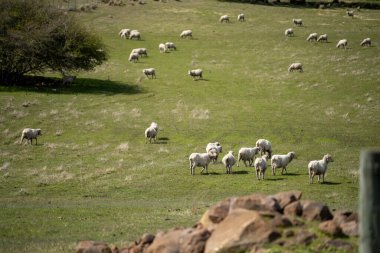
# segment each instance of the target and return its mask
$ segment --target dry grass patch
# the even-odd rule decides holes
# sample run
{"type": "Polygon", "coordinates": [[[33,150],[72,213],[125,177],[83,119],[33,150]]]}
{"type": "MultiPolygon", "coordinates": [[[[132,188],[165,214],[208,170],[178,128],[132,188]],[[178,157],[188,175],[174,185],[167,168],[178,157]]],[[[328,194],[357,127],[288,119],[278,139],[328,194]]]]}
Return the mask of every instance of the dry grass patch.
{"type": "Polygon", "coordinates": [[[200,119],[202,120],[209,119],[210,115],[210,113],[208,109],[193,109],[191,112],[190,116],[195,119],[200,119]]]}

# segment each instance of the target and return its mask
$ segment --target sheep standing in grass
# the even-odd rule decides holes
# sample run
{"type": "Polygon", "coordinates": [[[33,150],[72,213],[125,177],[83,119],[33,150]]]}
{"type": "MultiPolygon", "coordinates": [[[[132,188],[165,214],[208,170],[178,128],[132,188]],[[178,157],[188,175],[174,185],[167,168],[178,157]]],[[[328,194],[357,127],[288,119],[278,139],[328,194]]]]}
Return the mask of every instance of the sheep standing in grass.
{"type": "Polygon", "coordinates": [[[360,44],[362,46],[371,46],[371,39],[369,38],[367,38],[363,40],[360,44]]]}
{"type": "Polygon", "coordinates": [[[262,157],[258,158],[256,158],[254,162],[254,166],[256,170],[256,176],[258,180],[263,179],[264,179],[265,173],[267,167],[267,163],[268,157],[267,155],[263,155],[262,157]]]}
{"type": "Polygon", "coordinates": [[[220,143],[219,142],[215,142],[213,143],[208,143],[206,147],[206,152],[211,152],[209,151],[213,150],[214,155],[212,159],[213,162],[215,163],[217,161],[219,153],[222,153],[222,147],[220,143]]]}
{"type": "Polygon", "coordinates": [[[256,148],[257,146],[260,150],[260,155],[264,155],[262,154],[268,153],[268,157],[270,160],[272,153],[272,146],[270,142],[268,140],[264,139],[258,139],[256,143],[256,148]]]}
{"type": "Polygon", "coordinates": [[[236,160],[233,154],[233,151],[229,151],[222,159],[222,163],[225,165],[226,169],[226,173],[228,174],[232,174],[232,168],[233,166],[236,162],[236,160]]]}
{"type": "Polygon", "coordinates": [[[146,68],[148,69],[143,69],[143,70],[142,72],[149,78],[150,75],[153,80],[153,77],[156,78],[155,69],[153,68],[146,68]]]}
{"type": "Polygon", "coordinates": [[[131,53],[128,60],[131,62],[135,62],[139,60],[139,54],[137,53],[131,53]]]}
{"type": "Polygon", "coordinates": [[[271,159],[272,175],[275,175],[275,170],[278,168],[282,168],[282,170],[281,174],[283,174],[285,170],[286,174],[287,172],[286,167],[295,157],[295,153],[293,152],[289,152],[288,154],[284,155],[273,155],[271,159]]]}
{"type": "Polygon", "coordinates": [[[318,35],[317,33],[311,33],[307,38],[306,40],[310,42],[311,41],[317,41],[318,35]]]}
{"type": "Polygon", "coordinates": [[[339,40],[336,46],[336,48],[342,48],[346,49],[348,44],[348,43],[347,39],[341,39],[343,40],[339,40]]]}
{"type": "Polygon", "coordinates": [[[222,24],[224,22],[229,23],[230,22],[229,17],[228,15],[222,15],[219,20],[222,24]]]}
{"type": "Polygon", "coordinates": [[[165,44],[161,43],[159,45],[159,49],[160,53],[166,53],[167,52],[167,48],[165,44]]]}
{"type": "Polygon", "coordinates": [[[242,13],[237,16],[237,21],[244,22],[245,20],[245,15],[242,13]]]}
{"type": "Polygon", "coordinates": [[[129,37],[131,30],[129,29],[123,29],[119,32],[119,36],[122,38],[127,39],[129,37]]]}
{"type": "Polygon", "coordinates": [[[168,50],[174,49],[175,51],[176,49],[176,47],[174,43],[172,42],[166,42],[165,45],[168,50]]]}
{"type": "Polygon", "coordinates": [[[303,24],[303,20],[301,19],[294,19],[292,20],[294,24],[298,26],[302,26],[303,24]]]}
{"type": "Polygon", "coordinates": [[[189,70],[188,73],[189,76],[193,77],[194,81],[197,76],[198,78],[199,79],[203,78],[202,76],[203,70],[201,69],[196,69],[194,70],[189,70]]]}
{"type": "Polygon", "coordinates": [[[158,132],[156,128],[155,127],[151,125],[151,126],[146,129],[145,132],[145,142],[146,144],[149,137],[149,142],[150,144],[153,138],[154,142],[156,142],[157,132],[158,132]]]}
{"type": "Polygon", "coordinates": [[[129,38],[130,40],[135,39],[140,40],[141,38],[141,36],[140,32],[136,30],[132,30],[130,33],[129,38]]]}
{"type": "Polygon", "coordinates": [[[130,52],[133,53],[138,53],[140,57],[141,55],[141,57],[143,56],[147,57],[148,56],[147,53],[147,49],[145,48],[138,48],[134,49],[130,52]]]}
{"type": "Polygon", "coordinates": [[[26,139],[28,143],[30,141],[31,146],[32,144],[32,140],[35,139],[36,141],[36,146],[37,144],[37,136],[43,135],[42,134],[41,129],[38,129],[27,128],[23,129],[21,137],[20,144],[22,144],[24,139],[26,139]]]}
{"type": "Polygon", "coordinates": [[[354,18],[354,10],[346,10],[346,13],[348,17],[350,17],[354,18]]]}
{"type": "Polygon", "coordinates": [[[299,70],[299,72],[303,72],[303,67],[301,63],[293,63],[289,66],[288,71],[289,72],[293,72],[291,71],[299,70]]]}
{"type": "Polygon", "coordinates": [[[76,77],[77,76],[64,76],[62,79],[62,85],[70,85],[75,81],[76,77]]]}
{"type": "Polygon", "coordinates": [[[189,160],[190,164],[191,175],[194,175],[195,173],[195,168],[198,167],[203,167],[203,169],[201,171],[201,175],[205,169],[207,174],[208,174],[208,166],[211,161],[214,157],[215,155],[214,150],[210,150],[209,152],[205,153],[193,153],[189,156],[189,160]]]}
{"type": "Polygon", "coordinates": [[[185,38],[189,37],[192,38],[192,30],[184,30],[180,35],[181,38],[185,38]]]}
{"type": "Polygon", "coordinates": [[[328,38],[327,34],[323,34],[319,36],[317,40],[317,42],[323,42],[321,41],[327,42],[328,38]]]}
{"type": "Polygon", "coordinates": [[[309,162],[308,167],[310,183],[311,184],[313,183],[313,179],[315,175],[318,175],[318,182],[320,182],[320,178],[322,175],[322,182],[324,182],[324,177],[327,170],[327,166],[329,162],[333,162],[333,159],[331,155],[327,154],[322,158],[324,159],[320,160],[314,160],[309,162]]]}
{"type": "Polygon", "coordinates": [[[237,165],[239,168],[239,164],[240,160],[243,160],[244,163],[247,168],[246,160],[247,161],[248,161],[250,167],[254,161],[255,157],[259,152],[260,149],[257,147],[243,147],[242,149],[241,147],[238,153],[238,160],[237,165]]]}
{"type": "Polygon", "coordinates": [[[292,28],[287,28],[289,29],[286,29],[284,33],[286,37],[294,36],[294,32],[292,28]]]}

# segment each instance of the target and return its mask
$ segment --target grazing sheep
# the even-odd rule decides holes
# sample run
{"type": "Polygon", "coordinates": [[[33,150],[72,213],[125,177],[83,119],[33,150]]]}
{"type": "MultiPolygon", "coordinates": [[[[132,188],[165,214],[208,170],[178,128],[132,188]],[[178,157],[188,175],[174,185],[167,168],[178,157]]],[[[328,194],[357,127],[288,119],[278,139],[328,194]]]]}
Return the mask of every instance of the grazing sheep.
{"type": "Polygon", "coordinates": [[[226,22],[230,22],[229,17],[228,15],[222,15],[219,20],[221,23],[226,22]]]}
{"type": "Polygon", "coordinates": [[[371,39],[369,38],[367,38],[363,40],[360,44],[362,46],[371,46],[371,39]]]}
{"type": "Polygon", "coordinates": [[[181,38],[185,38],[189,37],[192,38],[192,30],[184,30],[180,35],[181,38]]]}
{"type": "Polygon", "coordinates": [[[264,155],[260,158],[256,158],[254,162],[254,166],[256,170],[256,176],[258,180],[263,179],[264,179],[265,172],[267,167],[267,163],[268,157],[267,155],[264,155]]]}
{"type": "Polygon", "coordinates": [[[309,162],[308,166],[310,183],[311,184],[313,183],[313,179],[315,175],[318,175],[318,182],[320,182],[320,177],[322,174],[322,182],[324,182],[324,178],[327,168],[327,166],[329,162],[333,162],[333,159],[331,155],[327,154],[322,158],[324,159],[320,160],[314,160],[309,162]]]}
{"type": "Polygon", "coordinates": [[[156,142],[157,132],[156,128],[155,127],[151,125],[151,126],[146,129],[145,132],[145,142],[146,144],[149,137],[149,142],[150,144],[153,138],[154,142],[156,142]]]}
{"type": "Polygon", "coordinates": [[[201,169],[201,175],[205,169],[207,174],[208,174],[208,166],[212,159],[215,155],[214,150],[210,150],[210,152],[204,153],[193,153],[189,156],[189,160],[190,164],[191,175],[194,175],[195,173],[195,168],[198,167],[203,167],[202,171],[201,169]]]}
{"type": "Polygon", "coordinates": [[[328,38],[327,34],[323,34],[319,36],[317,40],[317,42],[322,41],[320,42],[324,41],[327,42],[328,38]]]}
{"type": "Polygon", "coordinates": [[[289,29],[286,29],[284,33],[286,35],[284,36],[291,37],[289,36],[294,36],[294,32],[292,28],[287,28],[289,29]]]}
{"type": "Polygon", "coordinates": [[[138,48],[134,49],[130,52],[133,53],[138,53],[140,57],[141,55],[141,57],[143,56],[147,57],[148,56],[147,53],[147,49],[145,48],[138,48]]]}
{"type": "Polygon", "coordinates": [[[75,81],[76,77],[77,76],[64,76],[62,79],[62,85],[70,85],[75,81]]]}
{"type": "Polygon", "coordinates": [[[348,16],[354,18],[354,10],[346,10],[347,17],[348,16]]]}
{"type": "Polygon", "coordinates": [[[289,152],[288,154],[284,155],[273,155],[271,159],[272,175],[275,175],[275,170],[278,168],[282,168],[282,170],[281,174],[283,174],[285,170],[286,174],[287,172],[286,167],[295,157],[295,153],[293,152],[289,152]]]}
{"type": "Polygon", "coordinates": [[[262,155],[266,153],[268,153],[268,157],[270,160],[272,153],[272,147],[271,143],[267,140],[263,139],[258,139],[256,143],[256,148],[257,146],[260,150],[260,155],[262,155]]]}
{"type": "Polygon", "coordinates": [[[233,166],[236,162],[236,160],[233,154],[233,151],[229,151],[222,159],[222,163],[225,165],[226,169],[226,173],[228,174],[232,174],[232,168],[233,166]]]}
{"type": "Polygon", "coordinates": [[[239,168],[239,164],[240,160],[243,160],[244,163],[247,168],[246,160],[247,161],[249,162],[249,166],[251,166],[254,161],[255,157],[259,152],[260,149],[257,147],[243,147],[242,149],[241,147],[238,153],[238,161],[237,165],[239,168]]]}
{"type": "Polygon", "coordinates": [[[176,50],[176,47],[174,43],[172,42],[166,42],[165,45],[167,49],[172,49],[176,50]]]}
{"type": "Polygon", "coordinates": [[[203,78],[202,76],[203,70],[201,69],[196,69],[194,70],[189,70],[188,73],[189,76],[193,77],[194,81],[197,76],[198,78],[199,79],[203,78]]]}
{"type": "Polygon", "coordinates": [[[132,62],[132,61],[135,62],[139,60],[139,54],[137,53],[131,53],[129,57],[129,61],[132,62]]]}
{"type": "Polygon", "coordinates": [[[214,164],[217,161],[219,153],[222,153],[222,147],[220,143],[219,142],[215,142],[213,143],[208,143],[206,147],[206,152],[211,152],[209,151],[213,150],[215,154],[212,160],[214,164]]]}
{"type": "Polygon", "coordinates": [[[317,41],[318,35],[317,33],[311,33],[307,38],[306,40],[309,41],[317,41]]]}
{"type": "Polygon", "coordinates": [[[32,140],[35,139],[36,141],[36,146],[37,144],[37,136],[43,135],[42,134],[41,129],[39,129],[25,128],[22,132],[20,143],[21,144],[22,144],[24,139],[27,139],[27,142],[31,141],[30,142],[31,146],[32,144],[32,140]]]}
{"type": "Polygon", "coordinates": [[[237,21],[244,22],[245,20],[245,15],[242,13],[237,16],[237,21]]]}
{"type": "Polygon", "coordinates": [[[302,19],[294,19],[292,20],[295,25],[302,26],[303,24],[303,23],[302,19]]]}
{"type": "Polygon", "coordinates": [[[142,72],[149,78],[150,75],[153,80],[153,77],[156,78],[155,69],[153,68],[146,68],[148,69],[143,69],[143,70],[142,72]]]}
{"type": "Polygon", "coordinates": [[[131,30],[129,29],[123,29],[119,32],[119,36],[122,38],[127,39],[129,37],[131,30]]]}
{"type": "Polygon", "coordinates": [[[167,48],[165,44],[161,43],[159,45],[159,49],[160,53],[166,53],[167,52],[167,48]]]}
{"type": "Polygon", "coordinates": [[[348,43],[347,39],[341,39],[343,40],[339,40],[336,46],[336,48],[341,48],[341,47],[345,49],[347,48],[348,43]]]}
{"type": "Polygon", "coordinates": [[[303,67],[301,63],[293,63],[289,66],[288,71],[289,72],[291,72],[295,70],[299,70],[299,72],[303,72],[303,67]]]}
{"type": "Polygon", "coordinates": [[[135,30],[132,30],[130,33],[129,38],[130,40],[135,39],[141,40],[139,39],[141,39],[141,35],[139,31],[135,30]]]}

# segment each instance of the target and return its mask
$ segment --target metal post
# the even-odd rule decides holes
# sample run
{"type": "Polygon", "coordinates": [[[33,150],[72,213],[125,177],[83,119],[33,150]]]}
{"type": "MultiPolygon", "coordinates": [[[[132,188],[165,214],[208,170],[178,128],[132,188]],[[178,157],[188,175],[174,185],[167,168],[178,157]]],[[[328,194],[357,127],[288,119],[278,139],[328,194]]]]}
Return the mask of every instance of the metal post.
{"type": "Polygon", "coordinates": [[[380,248],[380,151],[368,150],[361,151],[360,164],[360,182],[359,205],[359,226],[360,244],[359,248],[361,253],[372,253],[379,252],[380,248]]]}

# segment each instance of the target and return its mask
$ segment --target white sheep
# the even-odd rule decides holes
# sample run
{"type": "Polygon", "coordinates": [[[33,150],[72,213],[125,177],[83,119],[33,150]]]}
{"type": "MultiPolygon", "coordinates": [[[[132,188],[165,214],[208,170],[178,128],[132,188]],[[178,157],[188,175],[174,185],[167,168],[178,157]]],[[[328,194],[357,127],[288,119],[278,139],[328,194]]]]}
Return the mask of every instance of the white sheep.
{"type": "Polygon", "coordinates": [[[286,167],[295,157],[295,153],[293,152],[289,152],[288,154],[284,155],[273,155],[271,159],[272,175],[275,175],[275,170],[278,168],[282,168],[282,170],[281,174],[283,174],[285,170],[286,174],[287,172],[286,167]]]}
{"type": "Polygon", "coordinates": [[[37,136],[43,135],[41,129],[37,129],[27,128],[24,129],[23,129],[21,137],[20,144],[22,144],[24,139],[27,139],[27,142],[31,141],[30,142],[31,146],[32,144],[32,140],[35,139],[36,141],[36,146],[37,144],[37,136]]]}
{"type": "Polygon", "coordinates": [[[318,34],[316,33],[311,33],[307,38],[306,40],[309,41],[317,41],[318,37],[318,34]]]}
{"type": "Polygon", "coordinates": [[[206,152],[210,152],[212,149],[214,153],[215,153],[212,159],[213,162],[215,163],[217,161],[219,153],[222,153],[222,146],[219,142],[215,142],[213,143],[208,143],[206,146],[206,152]]]}
{"type": "Polygon", "coordinates": [[[318,42],[322,41],[320,42],[324,41],[327,42],[328,38],[327,34],[323,34],[318,37],[317,42],[318,42]]]}
{"type": "Polygon", "coordinates": [[[148,127],[145,131],[145,142],[146,144],[149,137],[149,139],[150,144],[153,138],[154,142],[156,142],[157,132],[156,128],[152,126],[148,127]]]}
{"type": "Polygon", "coordinates": [[[288,71],[289,72],[291,72],[295,70],[299,70],[299,72],[303,72],[303,67],[301,63],[293,63],[289,66],[288,71]]]}
{"type": "Polygon", "coordinates": [[[256,141],[256,148],[257,146],[260,150],[260,155],[262,155],[266,153],[268,153],[268,157],[270,160],[272,153],[272,146],[270,142],[268,140],[264,139],[260,139],[256,141]]]}
{"type": "Polygon", "coordinates": [[[120,33],[119,31],[119,36],[122,38],[127,39],[129,37],[131,30],[126,28],[125,29],[121,29],[120,33]]]}
{"type": "Polygon", "coordinates": [[[312,184],[313,183],[313,179],[315,175],[318,175],[318,182],[320,182],[320,178],[322,174],[322,182],[324,182],[324,178],[327,168],[327,166],[329,162],[333,162],[333,159],[331,155],[327,154],[322,158],[324,159],[320,160],[314,160],[309,162],[308,167],[310,183],[312,184]]]}
{"type": "Polygon", "coordinates": [[[197,76],[198,78],[199,79],[203,78],[202,76],[203,70],[201,69],[196,69],[194,70],[189,70],[188,73],[189,76],[193,77],[194,81],[197,76]]]}
{"type": "Polygon", "coordinates": [[[146,68],[148,69],[143,69],[143,70],[142,72],[149,78],[150,75],[153,80],[153,77],[156,78],[155,69],[153,68],[146,68]]]}
{"type": "Polygon", "coordinates": [[[237,21],[244,22],[245,20],[245,15],[242,13],[237,16],[237,21]]]}
{"type": "Polygon", "coordinates": [[[135,49],[134,49],[130,52],[133,53],[137,53],[140,55],[138,56],[143,56],[147,57],[148,56],[147,53],[147,49],[145,48],[137,48],[135,49]]]}
{"type": "Polygon", "coordinates": [[[294,36],[294,32],[292,28],[287,28],[289,29],[286,29],[284,33],[286,35],[284,36],[291,37],[289,36],[294,36]]]}
{"type": "Polygon", "coordinates": [[[76,77],[77,76],[63,76],[62,81],[62,85],[70,85],[75,81],[76,77]]]}
{"type": "Polygon", "coordinates": [[[229,17],[228,15],[222,15],[219,20],[221,23],[224,22],[230,22],[229,17]]]}
{"type": "Polygon", "coordinates": [[[177,49],[174,43],[172,42],[166,42],[165,44],[166,48],[170,50],[171,49],[177,50],[175,49],[177,49]]]}
{"type": "Polygon", "coordinates": [[[189,37],[192,38],[192,30],[184,30],[180,35],[181,38],[185,38],[189,37]]]}
{"type": "Polygon", "coordinates": [[[141,40],[139,39],[141,39],[141,35],[139,31],[135,30],[132,30],[130,33],[129,38],[130,40],[135,39],[141,40]]]}
{"type": "Polygon", "coordinates": [[[242,149],[241,147],[238,153],[238,161],[237,165],[239,168],[239,163],[242,159],[244,163],[247,168],[246,160],[247,161],[248,161],[250,167],[254,161],[255,157],[259,152],[260,148],[256,147],[243,147],[242,149]]]}
{"type": "Polygon", "coordinates": [[[336,48],[341,48],[341,47],[345,49],[347,48],[348,43],[347,39],[341,39],[343,40],[339,40],[336,46],[336,48]]]}
{"type": "Polygon", "coordinates": [[[131,61],[135,62],[139,60],[139,54],[137,53],[131,53],[128,60],[131,62],[133,62],[131,61]]]}
{"type": "Polygon", "coordinates": [[[232,168],[233,166],[236,162],[236,160],[233,154],[233,151],[229,151],[222,159],[222,163],[225,165],[226,169],[226,173],[228,174],[232,174],[232,168]]]}
{"type": "Polygon", "coordinates": [[[214,151],[212,150],[206,153],[193,153],[189,156],[189,160],[190,164],[191,175],[194,175],[195,173],[195,168],[198,167],[203,167],[202,171],[201,169],[201,175],[205,169],[207,174],[208,174],[208,166],[211,161],[215,155],[214,151]]]}
{"type": "Polygon", "coordinates": [[[303,20],[301,19],[293,19],[293,23],[296,25],[301,26],[303,25],[303,20]]]}
{"type": "Polygon", "coordinates": [[[346,10],[347,17],[348,16],[354,18],[354,10],[346,10]]]}
{"type": "Polygon", "coordinates": [[[265,173],[267,167],[267,163],[268,157],[267,155],[263,155],[262,157],[258,158],[256,158],[254,162],[254,166],[256,170],[256,176],[258,180],[263,179],[264,179],[265,173]]]}
{"type": "Polygon", "coordinates": [[[369,38],[367,38],[363,40],[360,44],[362,46],[371,46],[371,39],[369,38]]]}
{"type": "Polygon", "coordinates": [[[160,53],[166,53],[167,52],[167,48],[165,44],[161,43],[159,45],[159,49],[160,53]]]}
{"type": "Polygon", "coordinates": [[[156,131],[158,134],[158,128],[159,130],[158,124],[155,122],[151,122],[150,128],[151,127],[153,127],[156,131]]]}

